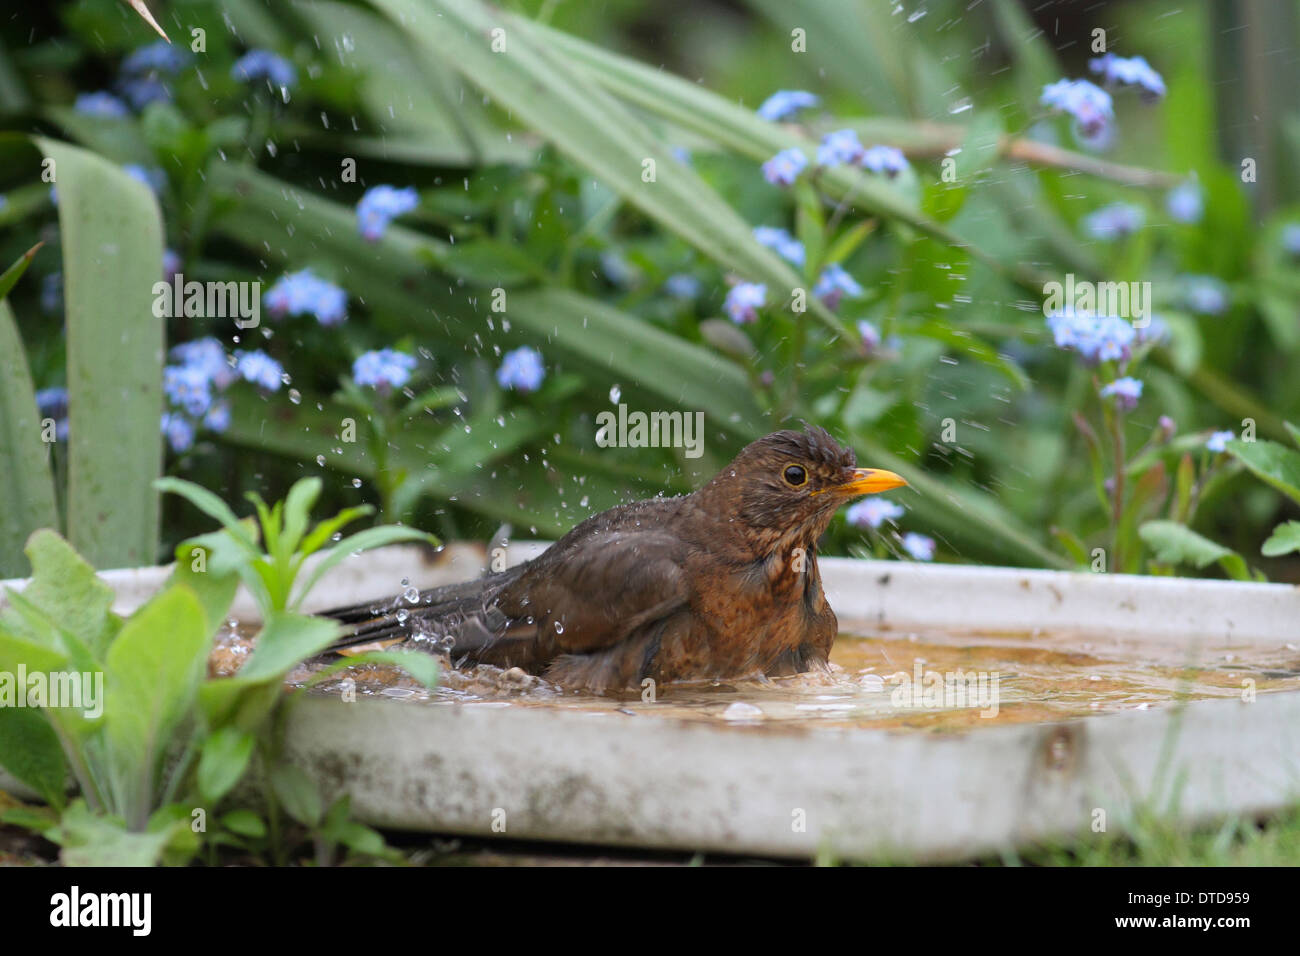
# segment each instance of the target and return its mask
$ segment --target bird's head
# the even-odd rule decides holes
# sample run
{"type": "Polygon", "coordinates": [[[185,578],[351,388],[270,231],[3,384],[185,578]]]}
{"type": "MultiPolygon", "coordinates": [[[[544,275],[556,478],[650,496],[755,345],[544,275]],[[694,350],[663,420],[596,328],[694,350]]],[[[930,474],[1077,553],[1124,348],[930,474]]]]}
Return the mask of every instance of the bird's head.
{"type": "Polygon", "coordinates": [[[813,544],[825,530],[838,507],[858,497],[891,489],[907,484],[898,474],[881,469],[857,467],[855,453],[834,440],[825,430],[810,425],[803,431],[786,430],[773,433],[750,444],[700,491],[702,495],[717,495],[730,503],[730,511],[762,552],[813,544]]]}

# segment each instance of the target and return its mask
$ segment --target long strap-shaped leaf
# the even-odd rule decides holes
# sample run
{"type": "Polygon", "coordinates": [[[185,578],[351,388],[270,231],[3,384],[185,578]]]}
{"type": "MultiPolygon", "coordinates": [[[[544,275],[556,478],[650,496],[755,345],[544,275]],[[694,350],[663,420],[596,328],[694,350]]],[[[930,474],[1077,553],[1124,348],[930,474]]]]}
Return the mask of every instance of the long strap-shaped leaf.
{"type": "Polygon", "coordinates": [[[152,286],[161,279],[162,242],[159,209],[149,190],[102,157],[59,141],[37,137],[36,144],[55,164],[63,258],[67,336],[69,415],[68,539],[96,568],[145,566],[155,562],[158,532],[158,498],[152,484],[161,469],[162,451],[159,424],[162,408],[163,321],[152,314],[152,286]]]}
{"type": "MultiPolygon", "coordinates": [[[[753,159],[764,159],[785,148],[799,148],[810,156],[816,152],[816,144],[789,126],[769,122],[713,92],[669,73],[645,66],[629,58],[614,54],[567,34],[514,16],[509,22],[543,40],[579,68],[591,81],[624,99],[706,139],[753,159]]],[[[822,169],[820,182],[835,196],[850,196],[855,205],[874,213],[898,219],[954,245],[971,245],[940,224],[921,214],[908,200],[882,180],[846,165],[822,169]]]]}
{"type": "Polygon", "coordinates": [[[0,577],[17,577],[26,573],[27,562],[22,553],[26,538],[39,527],[57,527],[57,514],[53,481],[50,474],[48,446],[42,439],[40,423],[24,349],[8,302],[0,300],[0,473],[5,477],[0,483],[0,577]]]}
{"type": "MultiPolygon", "coordinates": [[[[473,0],[371,0],[406,31],[418,48],[431,58],[450,61],[475,84],[634,205],[716,261],[737,272],[743,279],[768,283],[770,300],[781,301],[806,284],[785,261],[753,239],[750,226],[688,166],[674,158],[670,145],[657,137],[618,100],[580,75],[548,44],[536,43],[524,24],[473,0]],[[652,161],[654,170],[652,182],[647,172],[652,161]],[[493,53],[492,43],[505,48],[493,53]]],[[[809,310],[835,332],[846,333],[845,325],[814,297],[809,297],[809,310]]]]}

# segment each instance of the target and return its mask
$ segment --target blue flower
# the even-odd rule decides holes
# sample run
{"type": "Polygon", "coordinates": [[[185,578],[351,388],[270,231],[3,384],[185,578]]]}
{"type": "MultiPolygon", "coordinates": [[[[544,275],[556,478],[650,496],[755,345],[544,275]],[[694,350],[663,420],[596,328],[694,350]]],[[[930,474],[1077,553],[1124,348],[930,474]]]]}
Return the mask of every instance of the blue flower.
{"type": "Polygon", "coordinates": [[[192,57],[189,51],[160,39],[135,50],[122,61],[121,68],[122,73],[132,75],[155,73],[165,73],[174,74],[190,64],[192,57]]]}
{"type": "Polygon", "coordinates": [[[246,82],[264,78],[271,86],[287,89],[292,88],[296,83],[296,70],[289,61],[270,51],[262,49],[255,49],[248,52],[238,59],[232,67],[231,74],[234,79],[246,82]]]}
{"type": "Polygon", "coordinates": [[[277,391],[283,382],[284,371],[282,365],[258,349],[250,352],[237,352],[236,370],[242,378],[268,392],[277,391]]]}
{"type": "Polygon", "coordinates": [[[664,283],[664,288],[667,293],[674,298],[685,300],[692,300],[698,297],[701,287],[699,279],[689,273],[678,273],[669,277],[664,283]]]}
{"type": "Polygon", "coordinates": [[[352,373],[353,379],[358,386],[368,386],[383,394],[404,386],[409,380],[418,362],[413,356],[388,348],[365,352],[353,362],[352,373]]]}
{"type": "Polygon", "coordinates": [[[901,542],[904,549],[914,560],[926,562],[932,561],[935,555],[936,545],[935,540],[927,536],[913,532],[908,532],[902,536],[901,542]]]}
{"type": "Polygon", "coordinates": [[[55,437],[57,441],[66,441],[68,434],[68,414],[69,402],[67,388],[59,387],[52,387],[35,392],[35,400],[40,417],[55,420],[55,437]]]}
{"type": "Polygon", "coordinates": [[[766,180],[774,185],[787,186],[791,185],[807,165],[807,160],[802,151],[796,148],[789,148],[778,153],[762,165],[762,172],[766,180]]]}
{"type": "Polygon", "coordinates": [[[1040,100],[1043,106],[1068,114],[1073,118],[1076,135],[1086,144],[1095,148],[1102,148],[1109,143],[1114,115],[1112,98],[1109,93],[1086,80],[1073,80],[1063,79],[1044,87],[1040,100]]]}
{"type": "Polygon", "coordinates": [[[869,354],[877,350],[881,343],[881,333],[875,325],[866,319],[857,321],[857,327],[860,337],[863,350],[869,354]]]}
{"type": "Polygon", "coordinates": [[[1141,396],[1143,388],[1143,382],[1131,377],[1122,377],[1108,384],[1101,389],[1100,394],[1102,398],[1114,398],[1118,407],[1125,410],[1131,410],[1135,408],[1141,396]]]}
{"type": "Polygon", "coordinates": [[[819,146],[817,156],[817,164],[824,167],[858,163],[863,157],[865,150],[855,130],[847,128],[825,134],[819,146]]]}
{"type": "Polygon", "coordinates": [[[172,249],[165,248],[162,259],[162,275],[164,280],[170,282],[173,278],[182,268],[182,260],[178,253],[172,249]]]}
{"type": "Polygon", "coordinates": [[[849,524],[858,527],[880,528],[885,521],[895,521],[905,513],[903,507],[885,498],[871,497],[858,502],[846,510],[846,518],[849,524]]]}
{"type": "Polygon", "coordinates": [[[224,390],[236,379],[237,373],[230,363],[224,347],[216,338],[206,337],[174,346],[170,351],[170,356],[184,365],[194,369],[219,390],[224,390]]]}
{"type": "Polygon", "coordinates": [[[163,376],[163,391],[169,401],[192,416],[201,416],[207,412],[212,402],[211,389],[211,379],[204,368],[196,365],[184,364],[165,366],[163,376]]]}
{"type": "Polygon", "coordinates": [[[1137,339],[1137,334],[1132,325],[1119,317],[1076,312],[1071,306],[1047,316],[1046,322],[1058,347],[1076,351],[1089,365],[1104,361],[1126,362],[1131,356],[1133,347],[1137,339]]]}
{"type": "Polygon", "coordinates": [[[152,76],[145,77],[128,77],[119,81],[117,87],[135,110],[141,111],[149,104],[156,101],[165,102],[170,102],[172,98],[171,89],[161,80],[152,76]]]}
{"type": "Polygon", "coordinates": [[[1092,72],[1100,74],[1104,83],[1108,86],[1124,86],[1137,87],[1142,99],[1149,102],[1161,99],[1166,94],[1166,86],[1160,74],[1154,70],[1142,56],[1124,58],[1111,53],[1107,53],[1102,56],[1090,60],[1090,68],[1092,72]]]}
{"type": "Polygon", "coordinates": [[[828,308],[835,309],[844,296],[855,297],[862,295],[864,290],[838,263],[825,268],[814,287],[813,292],[828,308]]]}
{"type": "Polygon", "coordinates": [[[627,286],[634,280],[637,271],[618,250],[609,249],[600,253],[600,261],[602,270],[610,283],[616,286],[627,286]]]}
{"type": "Polygon", "coordinates": [[[161,414],[161,432],[174,452],[181,453],[190,449],[193,445],[195,438],[195,427],[191,421],[179,413],[168,411],[161,414]]]}
{"type": "Polygon", "coordinates": [[[777,252],[781,256],[794,265],[800,267],[804,266],[806,254],[804,246],[786,230],[778,227],[760,226],[754,228],[753,233],[755,239],[762,245],[777,252]]]}
{"type": "Polygon", "coordinates": [[[215,433],[225,432],[229,427],[231,419],[231,410],[229,401],[222,400],[214,403],[203,418],[203,425],[206,429],[215,433]]]}
{"type": "Polygon", "coordinates": [[[1226,442],[1235,439],[1234,431],[1228,430],[1214,432],[1207,440],[1205,444],[1206,449],[1217,454],[1226,452],[1226,442]]]}
{"type": "Polygon", "coordinates": [[[753,323],[757,318],[757,310],[764,306],[766,298],[766,285],[754,283],[739,283],[730,289],[724,302],[724,310],[732,321],[737,324],[753,323]]]}
{"type": "Polygon", "coordinates": [[[415,209],[419,203],[418,191],[413,187],[399,189],[389,185],[379,185],[366,191],[356,206],[359,230],[362,236],[369,241],[376,241],[381,238],[391,220],[415,209]]]}
{"type": "Polygon", "coordinates": [[[115,118],[129,117],[129,111],[125,103],[110,93],[103,91],[79,94],[76,99],[74,105],[76,112],[86,115],[115,118]]]}
{"type": "Polygon", "coordinates": [[[1145,214],[1142,208],[1128,203],[1113,203],[1094,212],[1084,218],[1084,228],[1091,237],[1104,241],[1111,241],[1131,235],[1141,228],[1145,220],[1145,214]]]}
{"type": "Polygon", "coordinates": [[[1169,214],[1175,221],[1193,225],[1201,220],[1204,210],[1204,200],[1202,188],[1194,181],[1187,181],[1170,190],[1166,198],[1166,208],[1169,214]]]}
{"type": "Polygon", "coordinates": [[[321,325],[332,326],[343,322],[346,317],[347,296],[343,289],[317,276],[308,268],[287,274],[280,278],[264,296],[264,304],[273,315],[280,317],[287,315],[297,316],[307,314],[315,316],[321,325]]]}
{"type": "Polygon", "coordinates": [[[909,168],[909,164],[903,152],[897,148],[885,145],[874,145],[865,151],[860,161],[862,167],[878,174],[882,174],[892,178],[904,172],[909,168]]]}
{"type": "Polygon", "coordinates": [[[1183,295],[1185,304],[1194,312],[1207,315],[1219,315],[1227,310],[1229,303],[1228,287],[1219,279],[1209,276],[1187,276],[1185,280],[1183,295]]]}
{"type": "Polygon", "coordinates": [[[1300,257],[1300,224],[1289,224],[1283,228],[1281,236],[1281,242],[1284,250],[1290,255],[1294,257],[1300,257]]]}
{"type": "Polygon", "coordinates": [[[814,107],[820,102],[816,95],[803,91],[780,90],[770,96],[757,110],[757,114],[760,118],[770,121],[776,121],[784,119],[802,109],[814,107]]]}
{"type": "Polygon", "coordinates": [[[123,171],[133,178],[150,188],[155,194],[159,194],[166,187],[166,177],[161,169],[153,168],[148,169],[136,164],[128,164],[123,167],[123,171]]]}
{"type": "Polygon", "coordinates": [[[504,389],[513,389],[524,392],[532,392],[540,388],[545,376],[545,369],[542,356],[538,350],[524,346],[506,353],[496,375],[499,386],[504,389]]]}

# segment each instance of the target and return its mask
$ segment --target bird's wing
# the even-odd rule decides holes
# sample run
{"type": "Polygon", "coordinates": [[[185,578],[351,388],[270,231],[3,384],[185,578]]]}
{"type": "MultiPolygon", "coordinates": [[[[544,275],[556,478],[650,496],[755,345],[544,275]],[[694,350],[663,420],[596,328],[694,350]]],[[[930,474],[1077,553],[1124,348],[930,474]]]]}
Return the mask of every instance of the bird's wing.
{"type": "Polygon", "coordinates": [[[541,556],[521,576],[501,591],[494,603],[506,619],[501,637],[507,640],[533,640],[543,656],[562,653],[588,653],[613,646],[647,624],[664,618],[689,605],[691,588],[684,566],[687,547],[678,537],[659,529],[599,530],[541,556]]]}

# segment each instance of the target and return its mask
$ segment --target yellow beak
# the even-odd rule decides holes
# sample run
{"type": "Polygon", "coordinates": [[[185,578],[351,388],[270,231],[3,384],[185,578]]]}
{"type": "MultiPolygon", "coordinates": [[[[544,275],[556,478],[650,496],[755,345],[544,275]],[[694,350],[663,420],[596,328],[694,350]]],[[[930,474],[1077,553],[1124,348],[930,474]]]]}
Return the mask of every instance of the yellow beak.
{"type": "Polygon", "coordinates": [[[894,473],[883,469],[855,468],[851,480],[827,490],[845,497],[854,497],[881,492],[907,485],[906,480],[894,473]]]}

